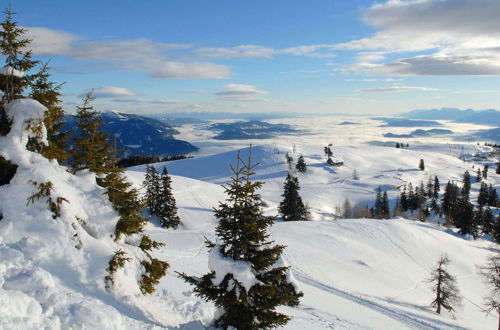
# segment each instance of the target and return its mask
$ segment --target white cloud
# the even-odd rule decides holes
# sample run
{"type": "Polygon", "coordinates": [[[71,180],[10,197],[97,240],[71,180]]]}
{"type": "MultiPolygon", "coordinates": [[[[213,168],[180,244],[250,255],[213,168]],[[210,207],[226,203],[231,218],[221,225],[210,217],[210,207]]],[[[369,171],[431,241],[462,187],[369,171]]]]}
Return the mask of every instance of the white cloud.
{"type": "Polygon", "coordinates": [[[209,62],[184,62],[167,60],[168,56],[166,53],[170,50],[188,49],[192,45],[178,44],[155,43],[147,39],[120,40],[88,41],[79,36],[61,31],[38,27],[28,27],[27,36],[33,39],[32,49],[35,54],[44,55],[65,56],[80,61],[89,63],[89,65],[104,64],[110,69],[122,71],[135,71],[144,72],[155,78],[184,78],[188,79],[201,78],[212,78],[216,79],[227,78],[230,74],[229,67],[209,62]]]}
{"type": "Polygon", "coordinates": [[[229,47],[209,47],[197,49],[196,52],[200,57],[221,58],[248,57],[258,57],[271,59],[276,53],[276,50],[266,47],[255,45],[239,45],[241,46],[229,47]]]}
{"type": "Polygon", "coordinates": [[[113,100],[113,102],[128,103],[152,104],[167,105],[171,105],[178,104],[182,103],[178,100],[170,99],[155,99],[135,98],[118,98],[113,100]]]}
{"type": "Polygon", "coordinates": [[[424,55],[411,58],[402,59],[387,63],[360,63],[352,65],[349,69],[368,72],[373,74],[382,75],[395,75],[399,76],[412,75],[425,75],[429,76],[450,75],[500,75],[500,57],[496,58],[487,56],[475,56],[471,55],[467,56],[443,56],[432,54],[434,55],[424,55]]]}
{"type": "MultiPolygon", "coordinates": [[[[92,96],[96,98],[127,98],[132,97],[136,95],[135,93],[127,89],[119,87],[111,86],[105,86],[101,87],[95,88],[93,90],[92,96]]],[[[78,96],[80,97],[84,97],[89,90],[87,90],[86,92],[78,96]]]]}
{"type": "Polygon", "coordinates": [[[215,93],[219,99],[235,101],[262,101],[262,99],[257,98],[257,96],[267,94],[267,91],[258,90],[255,86],[251,85],[237,84],[228,84],[224,86],[226,90],[215,93]]]}
{"type": "Polygon", "coordinates": [[[201,48],[196,50],[197,55],[201,57],[216,58],[246,58],[244,57],[253,58],[260,58],[271,59],[277,55],[286,55],[303,56],[323,58],[328,58],[336,56],[333,52],[336,47],[335,45],[325,44],[321,44],[317,45],[305,45],[292,47],[281,49],[276,49],[268,47],[256,45],[242,45],[231,47],[223,47],[201,48]]]}
{"type": "Polygon", "coordinates": [[[396,75],[500,75],[500,1],[496,0],[391,0],[376,4],[364,11],[363,20],[378,30],[372,37],[355,40],[336,45],[338,49],[362,51],[358,54],[358,63],[350,67],[351,70],[367,71],[375,74],[396,75]],[[425,55],[411,56],[397,60],[373,64],[384,60],[383,55],[406,52],[429,52],[425,55]]]}
{"type": "Polygon", "coordinates": [[[358,90],[355,92],[381,93],[379,92],[401,92],[422,91],[438,91],[439,89],[425,87],[407,86],[389,86],[387,87],[371,88],[358,90]]]}
{"type": "Polygon", "coordinates": [[[180,90],[176,92],[179,92],[177,93],[190,94],[199,94],[206,93],[206,90],[180,90]]]}

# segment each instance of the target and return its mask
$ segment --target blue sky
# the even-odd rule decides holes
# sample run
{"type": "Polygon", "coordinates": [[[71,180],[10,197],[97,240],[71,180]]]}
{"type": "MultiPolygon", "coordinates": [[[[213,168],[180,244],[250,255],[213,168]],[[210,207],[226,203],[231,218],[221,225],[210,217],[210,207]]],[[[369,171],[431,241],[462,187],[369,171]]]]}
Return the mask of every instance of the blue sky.
{"type": "Polygon", "coordinates": [[[285,0],[219,0],[83,1],[36,1],[18,0],[11,5],[16,13],[15,19],[29,31],[35,56],[44,60],[51,59],[54,80],[65,83],[63,90],[66,110],[72,111],[86,90],[94,88],[99,110],[115,110],[134,113],[157,113],[198,111],[393,114],[419,108],[457,107],[482,109],[500,107],[500,4],[499,0],[405,0],[376,1],[314,0],[307,1],[285,0]]]}

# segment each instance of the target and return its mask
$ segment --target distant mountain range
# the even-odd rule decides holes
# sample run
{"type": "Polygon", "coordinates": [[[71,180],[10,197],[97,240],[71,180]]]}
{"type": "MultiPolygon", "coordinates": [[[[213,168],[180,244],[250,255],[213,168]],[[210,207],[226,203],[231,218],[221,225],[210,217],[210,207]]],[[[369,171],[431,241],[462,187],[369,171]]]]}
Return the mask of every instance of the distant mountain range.
{"type": "MultiPolygon", "coordinates": [[[[116,112],[104,112],[102,129],[110,136],[110,142],[114,143],[116,137],[117,147],[119,151],[119,157],[126,157],[134,155],[147,155],[168,156],[186,154],[199,149],[186,141],[174,139],[173,135],[179,133],[175,129],[159,120],[134,114],[128,114],[116,112]]],[[[76,128],[76,122],[73,116],[65,116],[65,130],[76,128]]]]}
{"type": "Polygon", "coordinates": [[[260,121],[252,120],[254,121],[242,121],[231,123],[217,123],[210,126],[209,129],[223,131],[213,138],[220,140],[239,139],[265,139],[274,137],[277,134],[297,133],[298,131],[285,124],[272,124],[260,121]]]}
{"type": "Polygon", "coordinates": [[[466,140],[473,141],[482,140],[486,142],[500,143],[500,126],[499,128],[480,130],[473,133],[465,137],[466,140]]]}
{"type": "Polygon", "coordinates": [[[395,138],[407,138],[426,137],[448,135],[455,133],[453,131],[445,129],[428,129],[430,130],[417,129],[408,134],[401,134],[387,133],[383,134],[384,137],[395,138]]]}
{"type": "Polygon", "coordinates": [[[430,127],[441,126],[441,124],[435,121],[425,120],[418,120],[402,118],[388,117],[376,117],[371,119],[376,120],[383,121],[386,123],[383,125],[380,126],[382,127],[430,127]]]}
{"type": "Polygon", "coordinates": [[[442,108],[440,109],[416,110],[401,114],[402,117],[414,119],[437,120],[449,120],[457,122],[474,124],[495,125],[500,126],[500,111],[492,109],[484,110],[479,110],[481,111],[470,109],[462,110],[455,108],[442,108]]]}

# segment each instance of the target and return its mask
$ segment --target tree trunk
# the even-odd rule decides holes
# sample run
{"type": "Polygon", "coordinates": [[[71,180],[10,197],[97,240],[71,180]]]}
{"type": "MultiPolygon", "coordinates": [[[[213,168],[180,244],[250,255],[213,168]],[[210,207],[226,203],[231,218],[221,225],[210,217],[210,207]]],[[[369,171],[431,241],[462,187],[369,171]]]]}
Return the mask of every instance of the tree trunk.
{"type": "Polygon", "coordinates": [[[437,287],[437,293],[436,300],[437,308],[436,312],[439,314],[440,314],[441,308],[441,283],[442,279],[441,268],[441,263],[439,266],[438,280],[437,287]]]}

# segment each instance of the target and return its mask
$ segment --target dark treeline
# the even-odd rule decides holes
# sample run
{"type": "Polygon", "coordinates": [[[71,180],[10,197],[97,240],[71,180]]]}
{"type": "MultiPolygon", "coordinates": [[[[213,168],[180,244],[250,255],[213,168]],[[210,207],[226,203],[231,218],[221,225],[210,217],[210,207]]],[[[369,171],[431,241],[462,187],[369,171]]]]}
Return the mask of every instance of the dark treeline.
{"type": "Polygon", "coordinates": [[[123,168],[140,165],[147,164],[162,162],[172,161],[190,158],[194,157],[183,154],[179,155],[167,156],[162,157],[155,155],[134,155],[126,158],[122,158],[117,161],[117,165],[119,168],[123,168]]]}

